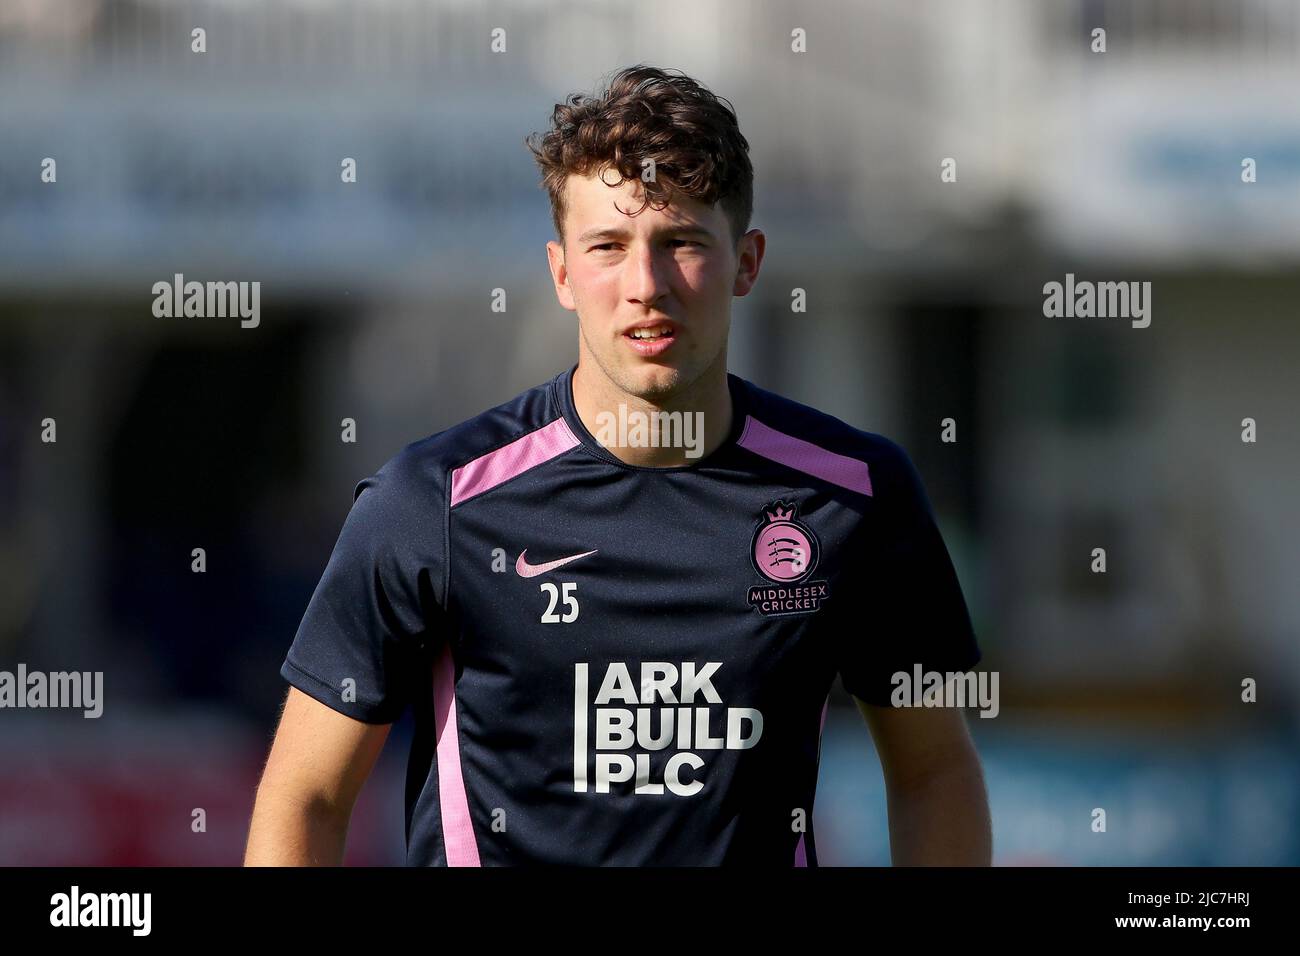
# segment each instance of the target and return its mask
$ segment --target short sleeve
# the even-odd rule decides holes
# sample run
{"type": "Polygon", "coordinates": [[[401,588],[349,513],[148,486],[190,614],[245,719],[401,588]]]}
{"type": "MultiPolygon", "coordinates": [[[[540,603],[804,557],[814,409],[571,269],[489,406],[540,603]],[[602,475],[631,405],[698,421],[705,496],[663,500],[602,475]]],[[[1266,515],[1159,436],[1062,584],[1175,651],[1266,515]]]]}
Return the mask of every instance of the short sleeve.
{"type": "Polygon", "coordinates": [[[889,706],[896,672],[957,672],[969,671],[982,658],[962,590],[921,479],[910,458],[901,447],[889,441],[890,454],[882,457],[882,480],[872,482],[880,519],[867,526],[862,546],[861,585],[858,591],[865,603],[839,637],[839,666],[842,685],[850,694],[872,705],[889,706]]]}
{"type": "Polygon", "coordinates": [[[322,576],[310,600],[279,673],[292,685],[337,711],[370,724],[396,722],[411,699],[411,689],[423,673],[430,646],[446,637],[441,632],[445,513],[442,507],[443,491],[435,474],[424,474],[408,448],[354,488],[354,500],[322,576]]]}

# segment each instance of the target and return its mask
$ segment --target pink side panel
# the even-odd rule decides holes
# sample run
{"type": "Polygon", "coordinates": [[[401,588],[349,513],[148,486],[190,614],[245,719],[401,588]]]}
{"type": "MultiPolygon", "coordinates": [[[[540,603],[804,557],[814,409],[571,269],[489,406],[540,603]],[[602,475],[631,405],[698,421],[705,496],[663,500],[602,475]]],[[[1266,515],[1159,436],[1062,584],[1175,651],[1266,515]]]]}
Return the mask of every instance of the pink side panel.
{"type": "Polygon", "coordinates": [[[474,834],[462,772],[457,726],[454,680],[455,665],[449,644],[445,644],[434,668],[434,700],[437,768],[442,826],[448,866],[481,866],[474,834]]]}
{"type": "MultiPolygon", "coordinates": [[[[805,835],[801,833],[795,850],[794,867],[807,867],[807,862],[805,840],[805,835]]],[[[819,732],[819,742],[821,733],[823,732],[829,706],[829,694],[824,703],[821,718],[819,732]]]]}

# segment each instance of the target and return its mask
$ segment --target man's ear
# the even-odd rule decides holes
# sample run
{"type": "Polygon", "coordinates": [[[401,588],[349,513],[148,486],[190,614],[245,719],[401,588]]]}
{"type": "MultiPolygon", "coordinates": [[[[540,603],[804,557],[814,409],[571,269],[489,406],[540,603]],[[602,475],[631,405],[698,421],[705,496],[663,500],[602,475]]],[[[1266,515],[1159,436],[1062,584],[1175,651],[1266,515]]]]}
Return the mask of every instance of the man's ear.
{"type": "Polygon", "coordinates": [[[547,245],[548,264],[551,272],[557,298],[562,307],[570,311],[576,311],[576,306],[569,283],[565,257],[565,249],[561,242],[549,241],[547,245]]]}
{"type": "Polygon", "coordinates": [[[752,229],[743,236],[738,244],[737,269],[732,294],[739,297],[747,295],[756,283],[764,255],[766,242],[765,234],[759,229],[752,229]]]}

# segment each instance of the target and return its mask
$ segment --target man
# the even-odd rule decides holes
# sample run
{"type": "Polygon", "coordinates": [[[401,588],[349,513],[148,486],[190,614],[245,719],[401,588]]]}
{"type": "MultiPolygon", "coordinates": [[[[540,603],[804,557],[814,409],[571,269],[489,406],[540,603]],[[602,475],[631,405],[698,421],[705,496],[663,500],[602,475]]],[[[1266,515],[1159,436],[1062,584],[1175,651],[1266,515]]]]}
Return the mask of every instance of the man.
{"type": "Polygon", "coordinates": [[[550,196],[558,240],[546,246],[558,301],[578,316],[579,354],[575,367],[466,422],[409,445],[356,488],[355,502],[281,670],[291,686],[254,809],[246,858],[248,864],[339,864],[350,812],[392,724],[409,705],[416,721],[407,779],[407,863],[419,865],[589,864],[816,865],[812,812],[828,693],[838,675],[869,723],[886,775],[893,859],[900,864],[989,864],[991,836],[981,771],[960,709],[889,706],[896,672],[969,670],[981,657],[954,572],[917,473],[901,447],[727,373],[730,301],[753,288],[764,253],[765,234],[749,228],[753,172],[732,109],[688,78],[639,65],[616,74],[604,94],[556,105],[549,133],[530,143],[550,196]]]}

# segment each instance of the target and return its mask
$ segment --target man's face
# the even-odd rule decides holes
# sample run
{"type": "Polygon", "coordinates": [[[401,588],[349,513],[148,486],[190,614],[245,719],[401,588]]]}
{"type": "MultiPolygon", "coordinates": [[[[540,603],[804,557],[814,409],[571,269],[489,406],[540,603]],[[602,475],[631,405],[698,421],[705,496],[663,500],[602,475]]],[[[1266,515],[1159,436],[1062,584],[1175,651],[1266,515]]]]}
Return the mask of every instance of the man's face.
{"type": "MultiPolygon", "coordinates": [[[[577,312],[580,329],[580,364],[597,366],[618,389],[650,401],[661,400],[692,385],[706,371],[720,363],[724,369],[732,297],[747,294],[756,277],[763,244],[762,232],[751,230],[736,247],[724,212],[679,194],[663,210],[647,206],[633,217],[626,214],[640,208],[644,199],[637,179],[610,187],[595,174],[585,177],[569,175],[563,246],[548,242],[548,256],[559,299],[563,307],[577,312]]],[[[606,174],[611,183],[619,177],[612,172],[606,174]]]]}

